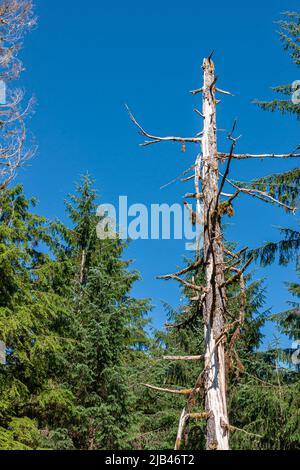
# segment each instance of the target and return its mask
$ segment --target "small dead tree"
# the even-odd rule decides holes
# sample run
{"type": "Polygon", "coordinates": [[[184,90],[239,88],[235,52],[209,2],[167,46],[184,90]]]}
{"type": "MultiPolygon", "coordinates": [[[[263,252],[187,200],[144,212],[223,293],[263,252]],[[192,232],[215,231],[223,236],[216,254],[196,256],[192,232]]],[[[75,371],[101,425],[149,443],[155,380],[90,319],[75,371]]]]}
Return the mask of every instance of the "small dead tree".
{"type": "Polygon", "coordinates": [[[21,41],[25,32],[35,24],[35,19],[33,15],[32,0],[0,0],[0,85],[1,91],[0,114],[0,190],[4,189],[11,181],[14,177],[18,168],[34,153],[34,149],[25,149],[26,135],[26,129],[24,120],[32,108],[33,100],[31,99],[24,107],[22,104],[24,93],[21,89],[10,89],[9,83],[19,78],[23,68],[22,63],[18,57],[21,46],[21,41]]]}
{"type": "MultiPolygon", "coordinates": [[[[180,418],[175,450],[180,449],[186,423],[191,419],[206,419],[206,450],[229,450],[229,432],[235,429],[229,423],[227,408],[226,377],[226,366],[231,361],[239,361],[234,347],[245,319],[246,293],[244,273],[253,258],[242,256],[247,249],[234,253],[224,247],[221,219],[224,214],[232,214],[233,210],[232,203],[241,193],[282,207],[293,213],[297,210],[276,199],[266,192],[242,186],[229,179],[230,164],[233,159],[254,159],[300,157],[300,154],[238,154],[234,153],[238,138],[234,137],[236,122],[229,134],[230,148],[229,153],[219,152],[217,146],[216,106],[218,102],[216,93],[230,95],[227,91],[217,88],[216,84],[217,80],[212,55],[203,61],[203,86],[191,93],[195,95],[202,93],[203,98],[202,111],[195,110],[204,122],[202,131],[194,137],[180,137],[172,136],[162,137],[147,133],[127,108],[130,118],[138,128],[141,135],[146,138],[142,146],[168,141],[178,142],[182,145],[192,143],[200,146],[200,151],[193,166],[186,171],[184,176],[193,170],[195,175],[182,179],[186,181],[194,179],[195,189],[189,196],[196,200],[196,216],[203,212],[204,217],[203,238],[203,257],[197,247],[196,260],[192,265],[176,273],[160,277],[164,279],[175,279],[196,293],[197,315],[201,315],[204,321],[204,333],[205,343],[204,366],[193,388],[181,390],[161,388],[150,385],[145,385],[157,391],[187,396],[187,402],[180,418]],[[228,311],[227,290],[230,285],[239,280],[240,290],[240,308],[238,317],[233,319],[228,311]],[[198,285],[194,282],[188,282],[181,277],[187,273],[196,270],[203,265],[205,285],[198,285]],[[199,412],[193,412],[197,396],[201,394],[204,398],[204,409],[199,412]],[[233,192],[228,194],[223,191],[225,184],[233,187],[233,192]],[[226,163],[224,173],[220,173],[220,163],[226,163]]],[[[201,356],[174,357],[164,358],[168,360],[202,360],[201,356]]],[[[190,322],[190,318],[173,327],[182,328],[190,322]]]]}

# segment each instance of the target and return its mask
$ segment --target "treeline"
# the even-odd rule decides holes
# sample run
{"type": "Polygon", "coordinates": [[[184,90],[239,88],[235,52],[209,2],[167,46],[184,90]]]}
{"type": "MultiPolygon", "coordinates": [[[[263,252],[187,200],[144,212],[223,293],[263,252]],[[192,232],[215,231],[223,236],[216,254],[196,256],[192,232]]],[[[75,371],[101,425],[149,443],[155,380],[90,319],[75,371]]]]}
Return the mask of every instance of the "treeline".
{"type": "MultiPolygon", "coordinates": [[[[6,363],[0,366],[0,449],[158,449],[173,448],[181,409],[185,404],[184,387],[193,383],[203,366],[203,358],[192,362],[168,360],[165,356],[201,355],[203,351],[203,320],[197,317],[182,330],[180,323],[193,315],[196,306],[187,291],[185,307],[179,312],[166,305],[168,316],[178,327],[156,332],[152,337],[145,333],[150,305],[148,300],[135,299],[130,294],[133,284],[139,277],[124,259],[124,242],[118,239],[98,240],[96,232],[96,196],[89,178],[85,176],[67,204],[69,223],[51,222],[33,212],[34,200],[27,200],[20,185],[1,193],[0,238],[0,337],[6,346],[6,363]],[[148,384],[183,393],[175,394],[147,388],[148,384]]],[[[228,356],[228,389],[232,430],[231,447],[237,449],[294,449],[299,447],[299,419],[300,391],[299,373],[292,364],[291,351],[281,351],[276,344],[266,352],[259,351],[262,339],[261,329],[271,312],[264,312],[264,287],[261,281],[254,281],[248,276],[246,320],[238,341],[231,335],[232,352],[228,356]]],[[[295,302],[288,311],[272,318],[284,332],[297,339],[299,331],[299,305],[295,302]]],[[[195,449],[204,448],[204,420],[189,423],[185,447],[195,449]]],[[[238,284],[230,287],[230,315],[235,319],[239,308],[238,284]]],[[[290,291],[299,297],[299,285],[291,284],[290,291]]],[[[202,411],[201,394],[194,399],[202,411]]],[[[199,270],[199,279],[204,274],[199,270]]]]}

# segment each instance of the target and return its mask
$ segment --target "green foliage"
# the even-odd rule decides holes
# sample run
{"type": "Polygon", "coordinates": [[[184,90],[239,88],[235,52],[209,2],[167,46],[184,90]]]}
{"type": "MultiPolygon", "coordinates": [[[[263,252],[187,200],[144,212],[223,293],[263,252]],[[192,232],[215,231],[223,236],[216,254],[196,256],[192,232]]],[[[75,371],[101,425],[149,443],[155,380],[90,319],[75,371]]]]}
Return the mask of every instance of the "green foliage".
{"type": "Polygon", "coordinates": [[[128,270],[129,263],[123,260],[124,244],[117,237],[113,240],[97,240],[96,195],[91,186],[92,182],[86,176],[75,195],[70,197],[67,207],[72,229],[58,222],[52,223],[29,211],[35,201],[26,199],[20,186],[0,193],[0,332],[0,339],[6,344],[7,352],[6,365],[0,365],[0,424],[1,430],[0,449],[33,449],[37,448],[62,449],[115,449],[129,447],[136,428],[134,409],[136,398],[129,385],[128,376],[135,374],[135,366],[148,342],[143,329],[147,323],[145,316],[149,308],[148,301],[135,299],[129,294],[139,275],[128,270]]]}
{"type": "MultiPolygon", "coordinates": [[[[279,21],[280,30],[279,35],[282,43],[285,50],[289,52],[293,62],[296,66],[300,66],[300,47],[299,43],[300,33],[300,14],[296,12],[284,12],[285,20],[279,21]]],[[[291,98],[293,93],[296,92],[299,94],[299,88],[295,87],[290,84],[288,85],[283,85],[272,88],[273,91],[277,93],[282,94],[289,97],[289,99],[275,99],[271,101],[260,101],[256,100],[255,103],[260,106],[263,110],[272,111],[270,112],[278,111],[285,115],[287,113],[295,115],[299,120],[300,116],[300,107],[299,103],[294,103],[291,98]]]]}
{"type": "MultiPolygon", "coordinates": [[[[1,278],[0,325],[0,339],[7,345],[6,365],[0,366],[0,425],[7,430],[10,422],[16,425],[15,414],[19,419],[33,417],[40,412],[32,409],[37,395],[46,391],[49,380],[55,379],[55,373],[59,363],[59,356],[62,350],[62,342],[60,336],[60,325],[66,321],[67,315],[64,302],[56,294],[51,285],[51,276],[53,268],[53,262],[49,254],[54,244],[46,219],[30,212],[30,207],[35,201],[26,199],[20,185],[10,190],[3,191],[0,195],[0,274],[1,278]]],[[[16,432],[8,432],[9,439],[14,438],[16,432]]],[[[30,421],[22,421],[26,424],[30,421]]]]}
{"type": "Polygon", "coordinates": [[[7,428],[0,427],[0,450],[39,450],[42,442],[41,434],[37,426],[37,422],[26,417],[21,418],[12,418],[8,424],[7,428]]]}
{"type": "Polygon", "coordinates": [[[277,242],[269,242],[262,246],[251,251],[251,253],[255,259],[260,262],[262,266],[266,266],[272,264],[278,259],[279,264],[285,266],[292,260],[293,260],[295,255],[298,253],[300,245],[300,232],[296,230],[286,228],[282,228],[279,230],[283,238],[277,242]]]}
{"type": "Polygon", "coordinates": [[[79,449],[115,449],[126,448],[134,430],[135,419],[133,411],[134,395],[130,390],[127,378],[131,368],[128,359],[133,356],[137,348],[147,342],[142,330],[147,322],[144,317],[149,307],[147,301],[134,299],[129,295],[133,284],[139,277],[137,273],[128,271],[129,263],[123,260],[122,256],[125,246],[118,238],[103,240],[96,239],[97,222],[95,201],[96,195],[91,188],[92,181],[86,176],[77,190],[76,195],[71,196],[67,206],[73,228],[65,233],[64,257],[69,259],[71,276],[69,283],[72,302],[71,310],[72,322],[69,334],[75,342],[66,355],[68,386],[76,398],[75,419],[71,413],[68,425],[68,434],[71,438],[75,447],[79,449]]]}
{"type": "MultiPolygon", "coordinates": [[[[184,288],[183,293],[185,300],[179,311],[164,303],[168,318],[168,324],[180,324],[189,319],[186,328],[169,328],[165,331],[156,332],[154,340],[144,364],[141,368],[139,381],[144,382],[146,374],[147,383],[160,387],[172,389],[193,388],[196,381],[204,367],[204,361],[164,361],[163,356],[171,356],[204,355],[204,328],[202,316],[197,313],[197,302],[191,298],[190,289],[184,288]]],[[[141,412],[140,421],[140,431],[134,442],[135,449],[172,449],[175,442],[179,419],[183,408],[186,403],[186,397],[164,393],[144,388],[140,385],[136,390],[139,395],[138,408],[141,412]]],[[[254,281],[248,276],[247,298],[245,323],[241,330],[240,338],[236,346],[236,356],[232,363],[228,378],[233,390],[238,389],[240,383],[244,378],[247,363],[254,355],[262,340],[261,328],[264,323],[268,313],[262,311],[264,300],[264,289],[260,281],[254,281]]],[[[205,449],[205,421],[190,421],[184,447],[188,449],[201,450],[205,449]]],[[[231,322],[239,316],[240,301],[239,296],[239,286],[234,282],[230,287],[228,295],[228,313],[231,322]]],[[[204,412],[203,396],[199,394],[192,412],[204,412]]],[[[203,268],[201,267],[195,275],[195,280],[199,285],[203,279],[203,268]]],[[[235,329],[228,334],[228,346],[230,345],[235,329]]],[[[191,260],[187,260],[187,264],[191,264],[191,260]]],[[[186,279],[191,280],[189,274],[186,279]]],[[[233,410],[230,419],[233,419],[233,410]]]]}
{"type": "Polygon", "coordinates": [[[300,168],[298,167],[283,173],[279,173],[252,180],[250,184],[244,183],[239,183],[244,187],[251,189],[255,189],[266,192],[271,196],[276,199],[283,203],[296,208],[299,203],[300,188],[300,168]]]}
{"type": "MultiPolygon", "coordinates": [[[[300,284],[296,282],[291,283],[287,283],[288,290],[292,295],[295,299],[288,301],[289,308],[286,310],[275,315],[271,319],[277,323],[281,332],[286,335],[293,340],[298,340],[300,337],[300,301],[299,303],[300,295],[300,284]]],[[[298,278],[300,275],[299,256],[298,259],[297,270],[298,278]]]]}
{"type": "Polygon", "coordinates": [[[292,385],[288,384],[268,383],[258,382],[255,378],[247,383],[241,383],[233,392],[231,396],[230,405],[232,420],[231,424],[240,429],[243,428],[244,432],[237,430],[232,434],[231,441],[231,446],[233,450],[237,449],[266,450],[299,450],[300,446],[300,431],[299,410],[300,402],[299,398],[300,386],[299,381],[292,385]]]}

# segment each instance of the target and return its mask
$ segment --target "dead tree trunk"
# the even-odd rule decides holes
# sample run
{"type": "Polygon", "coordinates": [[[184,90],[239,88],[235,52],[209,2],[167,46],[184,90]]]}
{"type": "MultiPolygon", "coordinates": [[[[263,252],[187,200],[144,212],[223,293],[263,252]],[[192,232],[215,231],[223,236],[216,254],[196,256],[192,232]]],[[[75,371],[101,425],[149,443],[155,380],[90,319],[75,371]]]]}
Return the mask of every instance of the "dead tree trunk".
{"type": "MultiPolygon", "coordinates": [[[[193,388],[181,389],[163,388],[145,384],[149,388],[159,392],[188,396],[187,404],[180,417],[175,449],[180,450],[186,424],[192,419],[207,419],[206,436],[206,450],[229,450],[229,432],[234,429],[243,432],[247,432],[230,425],[227,412],[225,350],[231,363],[234,357],[236,362],[240,363],[235,349],[235,345],[245,318],[246,292],[243,274],[253,259],[249,254],[246,262],[242,255],[248,249],[245,248],[236,253],[230,252],[223,244],[221,225],[221,216],[225,214],[233,215],[232,203],[241,193],[282,207],[287,211],[294,213],[298,209],[274,198],[270,193],[250,186],[243,187],[228,178],[231,159],[284,158],[292,157],[299,158],[300,154],[233,154],[237,139],[233,135],[235,124],[228,137],[231,142],[230,153],[218,152],[217,146],[216,109],[216,92],[227,95],[232,94],[216,87],[216,79],[213,62],[211,56],[203,61],[204,86],[192,92],[194,94],[203,93],[203,105],[202,112],[195,110],[204,120],[203,130],[194,137],[159,136],[148,133],[136,120],[127,106],[130,118],[147,140],[141,145],[146,146],[162,142],[179,142],[184,148],[187,143],[201,145],[202,151],[196,158],[196,162],[174,181],[194,170],[194,176],[185,177],[182,181],[195,180],[195,193],[185,195],[197,201],[196,214],[190,205],[185,202],[191,214],[192,223],[201,223],[201,209],[204,215],[203,240],[203,257],[200,256],[198,240],[196,246],[196,259],[194,263],[178,272],[159,277],[162,279],[172,279],[178,281],[187,288],[192,290],[196,296],[192,300],[199,303],[195,314],[184,317],[182,321],[171,327],[180,329],[190,324],[198,317],[202,315],[204,323],[205,351],[204,357],[205,365],[193,388]],[[231,323],[226,320],[228,299],[226,293],[228,286],[236,281],[240,281],[240,309],[238,317],[231,323]],[[191,283],[181,277],[192,271],[196,272],[201,265],[204,270],[204,285],[197,285],[194,278],[191,283]],[[197,397],[204,397],[205,411],[193,413],[193,409],[197,404],[197,397]],[[222,193],[225,183],[234,189],[233,194],[222,193]],[[227,162],[224,174],[219,171],[219,162],[227,162]],[[228,258],[235,263],[228,265],[228,258]],[[219,183],[219,176],[223,177],[219,183]],[[226,265],[224,258],[226,253],[226,265]]],[[[203,356],[165,356],[164,360],[201,360],[203,356]]]]}
{"type": "Polygon", "coordinates": [[[209,416],[207,424],[207,449],[227,450],[229,447],[227,427],[223,425],[228,422],[226,399],[225,366],[225,360],[224,343],[222,339],[222,335],[224,328],[224,320],[226,296],[224,289],[224,254],[220,221],[218,213],[218,185],[219,175],[216,130],[216,110],[214,65],[211,59],[205,59],[203,65],[204,74],[203,103],[204,130],[202,140],[202,189],[204,205],[204,255],[206,294],[203,305],[203,315],[205,326],[205,368],[206,372],[204,376],[205,398],[205,408],[209,416]]]}

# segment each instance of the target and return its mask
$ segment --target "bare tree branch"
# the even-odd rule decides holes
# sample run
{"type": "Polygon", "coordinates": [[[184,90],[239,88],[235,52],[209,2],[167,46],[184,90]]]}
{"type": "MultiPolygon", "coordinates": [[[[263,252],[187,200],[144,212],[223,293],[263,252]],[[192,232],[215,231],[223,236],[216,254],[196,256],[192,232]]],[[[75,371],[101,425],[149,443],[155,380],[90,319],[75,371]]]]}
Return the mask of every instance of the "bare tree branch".
{"type": "Polygon", "coordinates": [[[142,127],[136,120],[127,105],[125,105],[126,108],[128,113],[131,120],[138,128],[140,132],[140,134],[150,140],[144,142],[141,146],[146,146],[164,141],[170,141],[184,143],[200,143],[202,139],[199,137],[186,137],[188,138],[183,137],[169,136],[163,137],[152,135],[145,131],[142,127]]]}
{"type": "Polygon", "coordinates": [[[233,94],[227,91],[221,90],[223,89],[216,88],[216,91],[220,93],[225,95],[234,96],[233,94]]]}
{"type": "Polygon", "coordinates": [[[165,360],[172,361],[198,361],[203,359],[203,356],[199,355],[197,356],[163,356],[164,361],[165,360]]]}
{"type": "Polygon", "coordinates": [[[173,274],[170,274],[158,277],[158,279],[171,279],[185,274],[196,269],[203,264],[203,259],[200,259],[186,268],[183,269],[173,274]]]}
{"type": "Polygon", "coordinates": [[[203,112],[202,114],[199,110],[195,108],[194,111],[196,114],[203,118],[204,118],[203,112]]]}
{"type": "Polygon", "coordinates": [[[170,275],[167,277],[158,277],[158,279],[163,279],[167,280],[172,279],[177,281],[184,285],[184,286],[199,292],[201,292],[205,291],[206,288],[205,287],[196,285],[197,284],[190,283],[186,281],[175,275],[170,275]]]}
{"type": "MultiPolygon", "coordinates": [[[[183,172],[178,176],[169,182],[159,188],[162,189],[163,189],[174,183],[178,181],[178,180],[185,181],[180,179],[194,169],[195,165],[190,166],[188,169],[183,172]]],[[[192,174],[191,178],[195,177],[192,174]]]]}
{"type": "MultiPolygon", "coordinates": [[[[294,213],[298,210],[297,207],[292,207],[276,199],[266,192],[258,190],[259,189],[244,188],[240,187],[236,184],[230,180],[225,177],[225,181],[238,190],[238,193],[243,193],[259,199],[265,202],[276,204],[294,213]]],[[[220,175],[224,177],[224,176],[221,172],[220,175]]]]}
{"type": "Polygon", "coordinates": [[[255,257],[251,256],[240,270],[237,270],[237,273],[229,279],[225,281],[224,286],[227,286],[233,283],[237,279],[242,275],[249,265],[250,265],[254,258],[255,257]]]}
{"type": "MultiPolygon", "coordinates": [[[[291,153],[289,154],[233,154],[232,157],[234,159],[256,159],[271,158],[299,158],[300,154],[291,153]]],[[[218,155],[220,159],[230,158],[230,153],[220,153],[219,151],[218,155]]]]}
{"type": "Polygon", "coordinates": [[[145,384],[144,383],[140,384],[150,389],[155,391],[168,393],[180,395],[190,395],[190,393],[194,390],[192,389],[173,389],[157,387],[149,384],[145,384]]]}

